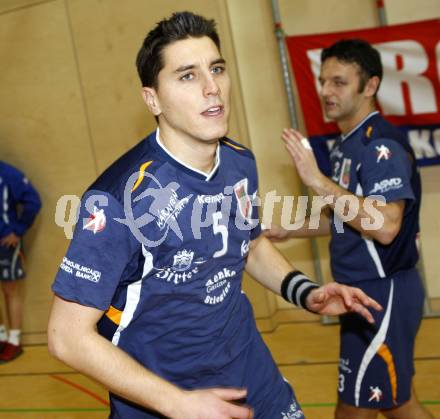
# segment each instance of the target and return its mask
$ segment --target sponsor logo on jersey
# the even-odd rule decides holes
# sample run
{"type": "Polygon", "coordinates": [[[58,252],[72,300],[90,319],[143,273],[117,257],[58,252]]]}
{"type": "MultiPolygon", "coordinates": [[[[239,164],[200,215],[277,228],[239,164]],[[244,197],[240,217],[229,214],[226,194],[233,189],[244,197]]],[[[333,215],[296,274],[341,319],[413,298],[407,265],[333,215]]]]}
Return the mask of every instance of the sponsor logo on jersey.
{"type": "Polygon", "coordinates": [[[392,178],[388,179],[385,179],[379,182],[375,182],[373,189],[368,193],[370,194],[384,193],[391,190],[395,190],[399,189],[403,187],[403,183],[401,178],[392,178]]]}
{"type": "Polygon", "coordinates": [[[221,191],[219,194],[213,195],[199,195],[198,194],[197,199],[200,204],[220,203],[225,197],[225,196],[221,191]]]}
{"type": "Polygon", "coordinates": [[[339,182],[340,186],[346,189],[349,187],[350,179],[350,172],[351,168],[352,160],[344,157],[342,165],[341,174],[339,182]]]}
{"type": "Polygon", "coordinates": [[[234,192],[237,199],[238,205],[239,210],[241,214],[246,220],[250,219],[252,212],[252,204],[251,199],[248,193],[248,179],[244,178],[238,182],[234,185],[234,192]]]}
{"type": "Polygon", "coordinates": [[[374,401],[379,402],[381,401],[383,397],[383,393],[381,389],[378,386],[374,387],[370,386],[370,398],[367,400],[370,402],[374,401]]]}
{"type": "Polygon", "coordinates": [[[62,262],[60,268],[67,273],[76,277],[77,278],[84,279],[96,283],[98,283],[101,277],[101,272],[80,264],[71,260],[66,257],[64,257],[62,262]]]}
{"type": "Polygon", "coordinates": [[[166,280],[167,282],[171,282],[171,281],[175,284],[184,283],[192,279],[194,275],[199,272],[199,266],[207,261],[201,258],[194,259],[194,251],[183,249],[185,250],[178,251],[173,257],[173,266],[161,268],[155,275],[157,278],[166,280]]]}
{"type": "Polygon", "coordinates": [[[189,202],[189,197],[186,197],[179,200],[178,196],[175,190],[171,189],[171,195],[168,202],[166,206],[157,210],[157,214],[158,214],[157,218],[156,223],[161,230],[162,230],[169,224],[170,218],[177,222],[177,218],[183,209],[189,202]]]}
{"type": "Polygon", "coordinates": [[[243,257],[248,254],[249,250],[249,241],[245,240],[244,239],[241,245],[241,256],[243,257]]]}
{"type": "Polygon", "coordinates": [[[95,234],[102,231],[105,228],[106,224],[106,217],[103,209],[98,209],[95,205],[93,211],[93,214],[90,214],[90,216],[85,222],[84,227],[83,225],[83,230],[89,230],[93,232],[95,234]]]}
{"type": "Polygon", "coordinates": [[[392,154],[388,147],[387,147],[384,145],[379,145],[381,146],[376,146],[377,156],[377,163],[378,163],[383,159],[388,161],[392,154]]]}
{"type": "Polygon", "coordinates": [[[304,418],[304,414],[302,410],[299,407],[296,401],[293,401],[286,412],[281,412],[281,419],[293,419],[304,418]]]}
{"type": "Polygon", "coordinates": [[[205,304],[212,305],[218,304],[224,301],[230,291],[231,285],[230,281],[227,279],[236,275],[236,272],[227,268],[224,268],[216,274],[205,283],[206,289],[207,294],[204,301],[205,304]]]}

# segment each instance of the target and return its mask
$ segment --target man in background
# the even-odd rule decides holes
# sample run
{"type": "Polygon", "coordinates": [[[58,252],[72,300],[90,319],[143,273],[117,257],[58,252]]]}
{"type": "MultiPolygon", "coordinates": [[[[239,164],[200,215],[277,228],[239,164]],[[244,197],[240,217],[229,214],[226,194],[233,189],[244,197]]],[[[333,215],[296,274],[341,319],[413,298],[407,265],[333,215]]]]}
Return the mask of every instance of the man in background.
{"type": "Polygon", "coordinates": [[[379,52],[364,40],[342,40],[322,51],[319,81],[324,112],[328,118],[336,122],[341,132],[330,153],[332,174],[330,179],[321,173],[313,153],[300,133],[291,129],[283,130],[282,137],[302,181],[316,194],[323,197],[328,204],[318,223],[313,228],[309,217],[302,228],[288,231],[274,224],[265,234],[274,241],[284,240],[291,237],[307,237],[331,234],[330,251],[332,273],[336,282],[358,287],[378,301],[384,307],[384,311],[374,313],[375,325],[369,324],[353,313],[341,316],[339,381],[338,385],[339,399],[336,411],[336,419],[375,419],[380,412],[388,418],[403,419],[426,419],[432,417],[418,401],[413,388],[415,338],[422,318],[424,294],[421,280],[415,267],[418,259],[416,241],[418,237],[421,184],[414,154],[405,136],[382,117],[376,109],[375,99],[382,77],[382,66],[379,52]],[[358,210],[355,217],[341,226],[348,208],[354,204],[358,210]],[[335,205],[338,200],[346,205],[335,205]]]}
{"type": "Polygon", "coordinates": [[[23,352],[20,340],[24,305],[24,298],[22,280],[25,276],[23,260],[22,238],[33,222],[41,207],[41,201],[38,193],[22,172],[12,166],[0,161],[0,181],[1,205],[0,232],[0,279],[2,292],[4,297],[6,318],[9,329],[8,331],[2,319],[1,309],[0,313],[0,363],[6,363],[18,357],[23,352]]]}

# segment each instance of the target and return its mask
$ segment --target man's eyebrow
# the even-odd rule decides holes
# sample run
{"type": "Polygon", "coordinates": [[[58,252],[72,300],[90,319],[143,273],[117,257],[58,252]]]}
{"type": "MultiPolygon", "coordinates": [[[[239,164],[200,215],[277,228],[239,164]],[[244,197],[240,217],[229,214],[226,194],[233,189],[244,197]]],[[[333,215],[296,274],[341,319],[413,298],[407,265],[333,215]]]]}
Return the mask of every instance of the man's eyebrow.
{"type": "MultiPolygon", "coordinates": [[[[179,67],[175,70],[175,73],[178,73],[193,69],[197,67],[195,64],[189,64],[187,65],[183,65],[179,67]]],[[[218,64],[226,64],[226,63],[225,59],[221,58],[220,58],[213,60],[210,64],[210,66],[218,64]]]]}

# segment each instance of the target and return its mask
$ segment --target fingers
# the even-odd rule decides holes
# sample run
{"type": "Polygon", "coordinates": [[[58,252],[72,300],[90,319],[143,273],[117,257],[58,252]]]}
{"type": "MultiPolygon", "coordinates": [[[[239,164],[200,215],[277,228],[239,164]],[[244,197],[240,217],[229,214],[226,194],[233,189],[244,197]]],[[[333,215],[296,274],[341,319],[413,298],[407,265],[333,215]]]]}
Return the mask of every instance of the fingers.
{"type": "Polygon", "coordinates": [[[355,288],[353,290],[355,296],[364,306],[373,308],[377,311],[379,311],[383,310],[383,307],[375,300],[364,293],[361,289],[355,288]]]}
{"type": "Polygon", "coordinates": [[[212,392],[220,398],[224,400],[229,401],[244,399],[245,398],[247,394],[247,390],[245,389],[223,388],[214,388],[209,390],[212,392]]]}
{"type": "Polygon", "coordinates": [[[251,419],[254,417],[253,414],[253,410],[250,408],[246,406],[239,406],[231,404],[230,405],[229,412],[228,412],[231,416],[231,418],[238,419],[251,419]]]}
{"type": "Polygon", "coordinates": [[[376,322],[375,321],[372,315],[362,304],[358,303],[354,303],[350,311],[358,313],[360,315],[366,319],[370,324],[374,324],[376,322]]]}
{"type": "MultiPolygon", "coordinates": [[[[214,388],[209,390],[223,400],[228,402],[233,401],[241,400],[245,398],[247,394],[247,389],[214,388]]],[[[253,410],[247,406],[228,403],[228,415],[235,419],[249,419],[253,418],[253,410]]]]}

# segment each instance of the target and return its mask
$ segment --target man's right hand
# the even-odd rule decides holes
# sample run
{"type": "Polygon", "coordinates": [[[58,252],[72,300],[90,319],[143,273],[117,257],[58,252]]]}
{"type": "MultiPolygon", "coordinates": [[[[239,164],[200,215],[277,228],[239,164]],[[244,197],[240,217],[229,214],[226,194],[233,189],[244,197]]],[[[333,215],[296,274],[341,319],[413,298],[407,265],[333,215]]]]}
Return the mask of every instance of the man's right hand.
{"type": "Polygon", "coordinates": [[[263,230],[263,234],[270,240],[273,242],[279,242],[287,240],[289,237],[289,231],[285,229],[279,225],[275,224],[271,224],[270,228],[263,230]]]}
{"type": "Polygon", "coordinates": [[[173,415],[171,419],[253,419],[253,409],[244,405],[238,404],[238,402],[246,397],[247,391],[243,389],[211,388],[213,389],[186,391],[185,396],[177,414],[173,415]]]}

